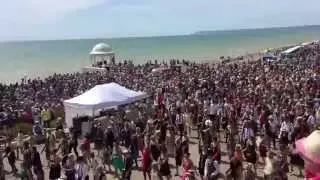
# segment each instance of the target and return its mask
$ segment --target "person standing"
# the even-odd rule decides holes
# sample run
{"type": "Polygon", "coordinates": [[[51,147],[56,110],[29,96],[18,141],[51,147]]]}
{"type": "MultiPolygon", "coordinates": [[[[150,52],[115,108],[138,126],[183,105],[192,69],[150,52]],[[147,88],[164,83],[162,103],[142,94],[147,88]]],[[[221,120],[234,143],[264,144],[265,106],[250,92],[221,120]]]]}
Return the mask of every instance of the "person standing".
{"type": "Polygon", "coordinates": [[[176,176],[179,176],[179,168],[182,164],[183,154],[183,148],[182,144],[181,140],[182,142],[182,137],[178,137],[180,138],[177,138],[175,145],[176,145],[175,150],[175,155],[176,171],[176,176]]]}
{"type": "Polygon", "coordinates": [[[130,149],[131,156],[136,165],[136,167],[140,166],[138,164],[137,158],[138,160],[139,154],[139,149],[137,135],[135,134],[133,134],[131,138],[131,142],[130,149]]]}
{"type": "Polygon", "coordinates": [[[91,150],[90,143],[91,145],[91,140],[88,134],[86,136],[85,134],[85,139],[83,141],[81,145],[81,151],[83,152],[84,160],[88,162],[90,161],[90,154],[91,150]]]}
{"type": "Polygon", "coordinates": [[[171,125],[169,128],[169,132],[166,139],[166,142],[168,153],[169,156],[172,157],[174,156],[175,144],[175,136],[174,129],[171,125]]]}
{"type": "Polygon", "coordinates": [[[31,152],[30,147],[28,142],[26,142],[24,143],[23,154],[23,162],[25,166],[28,171],[28,173],[31,173],[32,175],[31,168],[31,162],[32,164],[31,157],[31,152]]]}
{"type": "Polygon", "coordinates": [[[16,140],[17,138],[17,148],[16,149],[17,153],[16,156],[18,160],[19,158],[19,150],[22,154],[23,142],[23,135],[20,129],[18,133],[16,140]]]}
{"type": "Polygon", "coordinates": [[[178,111],[176,115],[175,124],[177,129],[179,130],[180,134],[184,134],[185,122],[184,117],[181,111],[181,109],[178,109],[178,111]]]}
{"type": "Polygon", "coordinates": [[[52,119],[52,113],[48,106],[49,105],[45,105],[42,111],[41,112],[41,118],[45,127],[48,128],[49,128],[50,124],[50,120],[52,119]]]}
{"type": "MultiPolygon", "coordinates": [[[[15,152],[13,151],[11,147],[7,147],[5,151],[6,151],[6,156],[8,159],[8,161],[11,167],[12,171],[12,173],[17,173],[17,169],[15,164],[16,160],[15,152]]],[[[2,161],[1,162],[2,164],[2,161]]]]}
{"type": "Polygon", "coordinates": [[[72,134],[69,148],[69,153],[71,153],[72,148],[77,158],[79,157],[77,149],[78,145],[78,134],[73,128],[71,131],[72,134]]]}
{"type": "Polygon", "coordinates": [[[80,156],[77,161],[77,162],[76,166],[75,164],[76,180],[89,180],[89,174],[88,176],[89,169],[88,165],[87,165],[83,156],[80,156]]]}
{"type": "Polygon", "coordinates": [[[50,158],[49,168],[50,166],[49,173],[49,179],[51,180],[55,180],[61,177],[61,172],[60,159],[57,157],[56,152],[57,154],[57,150],[54,150],[50,158]]]}
{"type": "Polygon", "coordinates": [[[230,160],[230,166],[229,168],[226,172],[226,174],[229,179],[236,180],[240,180],[241,178],[241,173],[242,175],[241,169],[242,165],[241,164],[241,160],[240,162],[237,158],[233,157],[230,160]]]}
{"type": "Polygon", "coordinates": [[[130,180],[131,178],[132,171],[133,161],[132,157],[131,157],[129,152],[128,150],[124,150],[123,155],[124,153],[124,165],[123,174],[122,176],[124,180],[130,180]]]}
{"type": "Polygon", "coordinates": [[[103,148],[103,138],[104,132],[102,128],[102,126],[99,122],[97,125],[96,133],[94,139],[94,146],[97,151],[98,151],[98,154],[100,157],[101,153],[101,152],[103,148]]]}
{"type": "Polygon", "coordinates": [[[115,144],[114,150],[112,156],[111,160],[112,164],[113,168],[114,166],[115,172],[115,176],[119,178],[119,173],[118,173],[120,170],[120,174],[124,167],[124,163],[123,160],[121,156],[121,152],[120,148],[118,144],[115,144]]]}
{"type": "Polygon", "coordinates": [[[32,164],[34,172],[34,174],[37,176],[37,180],[44,180],[44,174],[42,164],[40,157],[40,153],[37,151],[36,147],[32,147],[32,164]]]}
{"type": "Polygon", "coordinates": [[[112,126],[108,126],[106,131],[105,134],[105,143],[104,141],[106,148],[106,149],[110,149],[113,150],[113,146],[115,141],[115,137],[114,133],[112,129],[112,126]]]}
{"type": "Polygon", "coordinates": [[[112,148],[111,150],[108,146],[104,148],[103,151],[103,155],[102,159],[104,160],[102,162],[104,169],[107,164],[108,168],[109,172],[113,171],[111,169],[111,162],[112,148]]]}
{"type": "Polygon", "coordinates": [[[73,155],[69,155],[71,156],[67,156],[66,163],[64,164],[64,168],[65,172],[66,180],[76,180],[75,177],[75,164],[73,155]]]}
{"type": "Polygon", "coordinates": [[[205,164],[208,154],[207,156],[207,150],[203,148],[202,152],[201,152],[199,160],[198,169],[201,180],[205,179],[204,178],[204,174],[205,164]]]}
{"type": "Polygon", "coordinates": [[[149,180],[151,180],[151,167],[152,163],[151,154],[149,146],[149,144],[145,144],[147,145],[145,146],[142,154],[142,168],[144,179],[144,180],[148,179],[145,177],[148,175],[149,180]]]}
{"type": "Polygon", "coordinates": [[[130,124],[126,123],[124,124],[124,128],[121,132],[122,141],[123,141],[125,147],[128,148],[129,148],[129,147],[131,143],[131,131],[129,127],[129,125],[130,124]]]}
{"type": "Polygon", "coordinates": [[[69,147],[70,145],[68,140],[65,136],[62,140],[62,141],[58,148],[58,151],[61,150],[62,158],[62,165],[63,167],[68,157],[70,147],[69,147]]]}
{"type": "Polygon", "coordinates": [[[246,147],[243,151],[245,158],[248,163],[251,163],[255,171],[256,171],[256,163],[258,159],[258,156],[256,152],[256,147],[254,143],[253,144],[253,140],[248,140],[247,146],[246,147]]]}
{"type": "Polygon", "coordinates": [[[5,180],[5,175],[4,168],[3,159],[2,152],[0,152],[0,180],[5,180]]]}
{"type": "Polygon", "coordinates": [[[191,159],[190,158],[190,153],[186,153],[184,154],[183,167],[183,175],[188,172],[190,171],[188,170],[192,170],[194,169],[194,165],[191,159]]]}
{"type": "Polygon", "coordinates": [[[167,180],[170,180],[171,179],[171,175],[170,168],[167,155],[164,153],[163,152],[159,159],[159,177],[161,180],[163,176],[166,177],[167,180]]]}

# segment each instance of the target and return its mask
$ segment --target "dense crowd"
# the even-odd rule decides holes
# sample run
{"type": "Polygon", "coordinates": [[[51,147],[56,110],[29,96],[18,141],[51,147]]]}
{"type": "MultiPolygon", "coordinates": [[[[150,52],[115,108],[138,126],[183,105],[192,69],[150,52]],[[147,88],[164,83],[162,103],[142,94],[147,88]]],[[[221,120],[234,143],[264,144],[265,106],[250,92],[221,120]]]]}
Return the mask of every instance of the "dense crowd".
{"type": "MultiPolygon", "coordinates": [[[[320,124],[320,81],[319,74],[320,48],[317,44],[300,49],[295,56],[296,61],[278,62],[268,62],[258,61],[223,64],[211,64],[183,63],[187,68],[185,73],[177,68],[171,68],[152,74],[152,69],[159,67],[158,63],[149,63],[137,66],[126,64],[112,68],[106,73],[99,72],[91,73],[56,74],[44,79],[24,80],[20,83],[0,86],[0,110],[3,121],[14,122],[18,120],[31,121],[44,121],[63,116],[63,107],[62,100],[76,96],[98,84],[116,82],[128,88],[148,92],[153,100],[154,115],[141,112],[136,121],[127,121],[125,117],[119,122],[111,123],[105,130],[100,123],[96,123],[92,133],[79,142],[78,134],[72,130],[59,141],[50,133],[44,149],[49,167],[49,179],[58,179],[63,174],[68,180],[76,180],[88,179],[88,171],[92,169],[95,179],[106,179],[105,173],[114,173],[117,178],[130,179],[133,168],[138,166],[145,179],[169,179],[178,174],[182,180],[195,179],[199,175],[201,179],[212,180],[224,177],[231,179],[255,179],[258,161],[263,162],[265,179],[285,179],[295,165],[302,174],[303,160],[295,153],[294,141],[308,135],[320,124]],[[196,154],[189,151],[190,138],[195,132],[200,151],[196,154]],[[220,168],[222,153],[226,151],[229,160],[230,168],[224,173],[220,168]],[[174,157],[175,173],[169,166],[169,157],[174,157]],[[190,157],[199,156],[199,162],[193,162],[190,157]],[[227,149],[220,148],[222,143],[226,144],[227,149]],[[47,111],[52,113],[45,117],[47,111]],[[94,147],[98,151],[93,151],[92,142],[94,147]]],[[[23,161],[20,174],[23,179],[32,179],[34,174],[39,180],[44,179],[43,162],[36,148],[25,142],[20,148],[23,154],[23,161]]],[[[16,172],[15,161],[18,157],[13,148],[8,147],[5,152],[14,173],[16,172]]],[[[171,60],[170,64],[177,64],[171,60]]]]}

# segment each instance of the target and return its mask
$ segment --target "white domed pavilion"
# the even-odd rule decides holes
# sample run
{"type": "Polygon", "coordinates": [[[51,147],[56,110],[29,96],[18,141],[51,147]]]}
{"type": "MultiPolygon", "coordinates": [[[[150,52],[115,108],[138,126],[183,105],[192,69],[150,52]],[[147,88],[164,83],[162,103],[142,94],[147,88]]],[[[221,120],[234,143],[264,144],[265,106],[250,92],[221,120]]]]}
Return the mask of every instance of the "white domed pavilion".
{"type": "Polygon", "coordinates": [[[90,59],[92,64],[95,65],[99,62],[107,62],[107,64],[109,64],[113,61],[115,57],[115,53],[113,51],[111,46],[105,43],[97,43],[92,49],[90,53],[90,59]]]}

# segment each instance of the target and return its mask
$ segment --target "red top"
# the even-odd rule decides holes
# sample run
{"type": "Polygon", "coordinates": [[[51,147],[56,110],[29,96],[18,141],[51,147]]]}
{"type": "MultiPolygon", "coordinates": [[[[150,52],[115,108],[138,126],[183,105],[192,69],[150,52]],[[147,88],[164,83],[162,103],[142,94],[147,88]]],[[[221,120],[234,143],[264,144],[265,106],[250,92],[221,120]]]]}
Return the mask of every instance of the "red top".
{"type": "Polygon", "coordinates": [[[148,148],[144,148],[143,150],[142,159],[142,170],[145,171],[149,170],[150,169],[151,161],[151,157],[150,150],[148,148]]]}
{"type": "Polygon", "coordinates": [[[259,119],[261,125],[264,125],[266,121],[265,113],[261,113],[259,119]]]}
{"type": "Polygon", "coordinates": [[[164,96],[162,94],[158,96],[158,105],[163,104],[164,98],[164,96]]]}
{"type": "Polygon", "coordinates": [[[242,161],[242,152],[240,151],[235,151],[234,154],[235,158],[240,161],[242,161]]]}
{"type": "Polygon", "coordinates": [[[216,148],[215,147],[213,154],[213,161],[217,161],[220,162],[221,158],[221,156],[220,151],[216,148]]]}
{"type": "Polygon", "coordinates": [[[188,172],[192,167],[192,161],[190,159],[186,159],[185,161],[184,159],[183,166],[184,173],[188,172]]]}
{"type": "Polygon", "coordinates": [[[188,180],[189,178],[190,173],[188,172],[186,172],[186,174],[185,172],[181,178],[181,180],[188,180]]]}
{"type": "Polygon", "coordinates": [[[84,150],[88,151],[89,153],[90,151],[90,140],[87,138],[85,138],[85,139],[82,145],[83,145],[84,150]]]}

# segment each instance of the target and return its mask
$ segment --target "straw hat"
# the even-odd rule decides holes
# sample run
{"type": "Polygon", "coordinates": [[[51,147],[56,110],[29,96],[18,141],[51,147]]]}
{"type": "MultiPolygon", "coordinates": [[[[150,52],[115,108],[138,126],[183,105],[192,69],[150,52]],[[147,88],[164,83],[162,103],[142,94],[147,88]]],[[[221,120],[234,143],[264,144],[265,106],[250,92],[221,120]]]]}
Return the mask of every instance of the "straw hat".
{"type": "Polygon", "coordinates": [[[315,164],[320,165],[320,140],[319,142],[320,136],[320,130],[316,130],[312,132],[308,137],[300,139],[301,140],[296,141],[296,148],[298,152],[302,157],[302,158],[315,164]]]}

